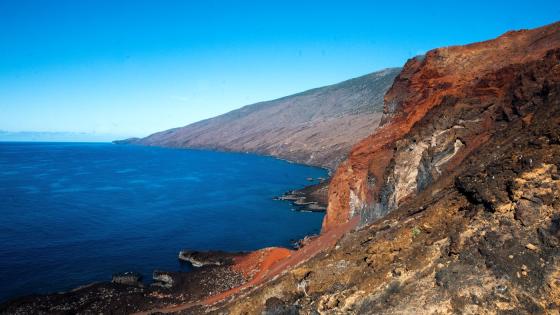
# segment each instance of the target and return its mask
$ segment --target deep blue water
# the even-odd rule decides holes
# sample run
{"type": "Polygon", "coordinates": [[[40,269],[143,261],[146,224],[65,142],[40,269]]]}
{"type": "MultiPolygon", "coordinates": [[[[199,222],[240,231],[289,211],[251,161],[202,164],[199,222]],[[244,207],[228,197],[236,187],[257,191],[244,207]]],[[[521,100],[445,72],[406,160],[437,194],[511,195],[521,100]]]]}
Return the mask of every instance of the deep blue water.
{"type": "Polygon", "coordinates": [[[105,144],[61,143],[0,143],[0,300],[21,295],[66,290],[95,281],[109,280],[113,272],[137,271],[149,278],[154,269],[177,270],[188,268],[180,265],[176,257],[180,249],[213,250],[250,250],[268,246],[289,246],[291,240],[319,231],[323,214],[292,211],[290,203],[271,199],[288,190],[305,186],[307,177],[327,176],[325,170],[290,163],[273,158],[242,154],[105,144]]]}

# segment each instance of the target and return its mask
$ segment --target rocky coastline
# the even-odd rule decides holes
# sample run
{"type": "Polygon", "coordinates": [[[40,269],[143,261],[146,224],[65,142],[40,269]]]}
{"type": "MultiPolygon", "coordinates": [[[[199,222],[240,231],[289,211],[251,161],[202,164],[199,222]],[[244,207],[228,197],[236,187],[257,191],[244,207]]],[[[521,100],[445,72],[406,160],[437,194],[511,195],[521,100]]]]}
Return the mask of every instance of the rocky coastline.
{"type": "MultiPolygon", "coordinates": [[[[136,279],[134,274],[122,274],[116,283],[95,284],[62,294],[26,297],[0,305],[0,313],[17,314],[66,313],[294,314],[557,314],[560,309],[560,67],[560,22],[537,29],[509,32],[493,40],[464,46],[446,47],[428,52],[424,57],[410,59],[386,95],[383,126],[355,146],[347,160],[341,164],[328,185],[328,206],[321,234],[304,240],[299,249],[267,248],[248,253],[237,253],[181,251],[178,258],[197,267],[189,273],[154,272],[155,285],[145,286],[122,284],[136,279]]],[[[291,192],[280,198],[304,206],[313,204],[326,190],[326,184],[303,191],[291,192]]]]}
{"type": "Polygon", "coordinates": [[[312,184],[301,189],[289,191],[280,196],[273,198],[276,200],[280,200],[289,201],[295,210],[299,211],[322,212],[326,211],[328,203],[328,187],[330,180],[328,179],[318,179],[319,183],[312,184]]]}
{"type": "Polygon", "coordinates": [[[243,285],[249,279],[241,271],[231,268],[235,261],[241,259],[248,253],[204,252],[191,252],[181,251],[183,257],[193,257],[188,260],[195,268],[188,272],[153,271],[152,282],[148,284],[142,281],[142,275],[134,272],[115,273],[112,277],[111,282],[98,282],[76,288],[70,291],[41,295],[31,295],[13,299],[0,304],[0,314],[43,314],[92,313],[129,314],[152,308],[163,308],[178,304],[193,302],[218,293],[243,285]]]}
{"type": "MultiPolygon", "coordinates": [[[[146,279],[142,274],[132,271],[114,273],[109,281],[101,281],[83,285],[68,291],[45,294],[33,294],[16,298],[0,303],[0,314],[45,314],[58,313],[65,314],[68,310],[72,313],[134,313],[153,308],[168,308],[178,304],[189,304],[243,285],[253,278],[260,268],[260,264],[267,259],[269,249],[252,252],[197,251],[184,249],[178,252],[177,259],[182,263],[192,265],[192,270],[175,272],[159,270],[154,270],[150,279],[146,279]]],[[[312,184],[300,189],[290,191],[273,199],[291,202],[295,210],[302,211],[324,212],[326,209],[327,195],[329,179],[319,178],[315,179],[307,178],[312,184]]],[[[302,239],[293,241],[293,249],[298,250],[317,237],[316,235],[308,235],[302,239]]]]}
{"type": "Polygon", "coordinates": [[[274,314],[283,313],[306,314],[558,314],[560,306],[560,69],[560,22],[536,29],[507,32],[496,39],[463,46],[444,47],[430,51],[423,57],[410,59],[385,97],[385,115],[381,128],[355,146],[349,157],[335,172],[329,188],[329,204],[321,235],[328,234],[349,222],[358,221],[358,229],[348,233],[332,248],[302,264],[295,266],[280,277],[263,286],[216,307],[216,313],[241,314],[274,314]]]}

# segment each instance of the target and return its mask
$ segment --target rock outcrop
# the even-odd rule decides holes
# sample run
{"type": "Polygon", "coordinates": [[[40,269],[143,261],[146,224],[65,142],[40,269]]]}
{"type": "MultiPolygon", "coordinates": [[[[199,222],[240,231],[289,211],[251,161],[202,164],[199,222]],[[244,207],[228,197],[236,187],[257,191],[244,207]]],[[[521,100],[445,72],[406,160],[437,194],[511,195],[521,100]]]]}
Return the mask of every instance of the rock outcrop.
{"type": "Polygon", "coordinates": [[[219,251],[207,251],[203,252],[199,251],[183,250],[178,253],[178,258],[180,261],[190,263],[194,267],[213,266],[211,265],[220,266],[231,265],[236,257],[242,256],[244,253],[231,253],[219,251]]]}
{"type": "Polygon", "coordinates": [[[285,193],[281,196],[274,198],[277,200],[283,200],[290,201],[294,209],[304,211],[321,212],[325,211],[327,207],[328,197],[328,187],[329,181],[325,180],[317,184],[311,185],[298,190],[293,190],[285,193]]]}
{"type": "Polygon", "coordinates": [[[134,272],[121,272],[123,273],[119,273],[113,274],[111,282],[117,284],[130,285],[137,286],[141,286],[143,285],[142,280],[142,276],[140,273],[134,272]]]}
{"type": "Polygon", "coordinates": [[[521,84],[529,84],[533,78],[519,78],[523,65],[544,59],[550,50],[560,46],[559,23],[538,29],[509,32],[494,40],[463,46],[448,47],[432,50],[424,56],[409,60],[386,95],[382,125],[374,134],[359,142],[352,150],[347,160],[337,170],[331,182],[328,211],[323,226],[326,231],[334,225],[348,221],[352,216],[360,216],[364,225],[387,214],[461,164],[464,159],[501,131],[501,127],[520,119],[526,119],[534,109],[522,102],[536,102],[523,92],[514,90],[526,88],[521,84]]]}
{"type": "Polygon", "coordinates": [[[115,143],[125,143],[174,147],[214,149],[228,151],[249,152],[273,156],[301,163],[334,169],[346,156],[353,144],[372,133],[378,125],[383,112],[383,96],[392,83],[401,68],[391,68],[329,86],[314,89],[275,100],[249,105],[217,117],[205,120],[182,127],[160,132],[141,139],[133,138],[115,143]]]}

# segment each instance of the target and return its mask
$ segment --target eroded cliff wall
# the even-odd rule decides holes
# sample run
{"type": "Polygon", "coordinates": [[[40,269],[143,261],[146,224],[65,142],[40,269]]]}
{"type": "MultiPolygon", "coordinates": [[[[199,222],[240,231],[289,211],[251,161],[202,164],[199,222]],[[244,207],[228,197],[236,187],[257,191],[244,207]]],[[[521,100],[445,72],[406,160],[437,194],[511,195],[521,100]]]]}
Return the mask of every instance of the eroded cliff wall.
{"type": "Polygon", "coordinates": [[[352,150],[347,161],[343,162],[337,170],[330,185],[329,206],[323,225],[325,231],[356,216],[360,216],[363,225],[393,210],[441,177],[447,175],[471,153],[499,132],[499,127],[517,119],[529,119],[531,112],[526,106],[539,101],[529,100],[521,85],[542,84],[530,81],[538,79],[524,78],[520,80],[515,73],[515,65],[521,65],[544,59],[551,49],[560,47],[560,24],[556,23],[539,29],[509,32],[493,40],[468,45],[434,49],[423,56],[409,60],[386,95],[382,125],[374,134],[359,142],[352,150]]]}

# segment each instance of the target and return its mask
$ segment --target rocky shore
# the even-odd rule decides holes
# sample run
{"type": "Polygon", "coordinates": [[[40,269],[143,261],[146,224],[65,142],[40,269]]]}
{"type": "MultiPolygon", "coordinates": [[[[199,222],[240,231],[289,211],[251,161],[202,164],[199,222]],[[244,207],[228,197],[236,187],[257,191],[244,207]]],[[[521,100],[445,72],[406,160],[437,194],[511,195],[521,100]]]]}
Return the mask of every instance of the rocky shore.
{"type": "Polygon", "coordinates": [[[216,266],[225,266],[233,264],[235,258],[244,255],[244,253],[232,253],[220,251],[204,251],[206,252],[197,251],[183,250],[179,252],[178,258],[181,262],[185,262],[190,263],[193,267],[216,266]]]}
{"type": "Polygon", "coordinates": [[[319,183],[307,186],[301,189],[287,192],[281,196],[274,198],[277,200],[281,200],[290,201],[295,210],[302,211],[322,212],[326,211],[328,203],[328,190],[329,180],[322,179],[319,183]]]}
{"type": "MultiPolygon", "coordinates": [[[[113,274],[110,282],[98,282],[85,285],[69,291],[42,295],[31,295],[13,299],[0,304],[0,314],[48,314],[101,313],[126,314],[140,312],[149,309],[164,309],[179,305],[187,305],[241,286],[257,276],[263,263],[270,264],[267,260],[276,261],[276,250],[266,249],[250,253],[242,252],[204,251],[181,250],[177,257],[180,262],[190,264],[194,270],[186,272],[174,272],[155,270],[147,283],[142,275],[132,271],[113,274]]],[[[291,201],[299,211],[326,211],[328,180],[322,179],[310,179],[309,182],[320,182],[300,189],[291,191],[275,199],[291,201]]],[[[308,236],[303,239],[294,241],[294,249],[302,248],[318,236],[308,236]]],[[[284,252],[280,257],[284,257],[290,250],[278,249],[284,252]]]]}
{"type": "MultiPolygon", "coordinates": [[[[222,252],[190,252],[190,257],[194,257],[203,266],[188,272],[153,271],[152,283],[148,284],[143,283],[141,274],[133,272],[127,272],[114,274],[111,282],[101,282],[83,286],[71,291],[44,295],[34,295],[13,299],[0,305],[0,314],[73,314],[77,313],[98,314],[102,313],[113,314],[130,314],[148,309],[169,307],[173,305],[193,302],[240,286],[247,282],[248,278],[241,270],[236,270],[232,267],[236,260],[241,260],[248,254],[234,254],[222,252]]],[[[184,256],[188,256],[187,252],[182,252],[184,256]]]]}

